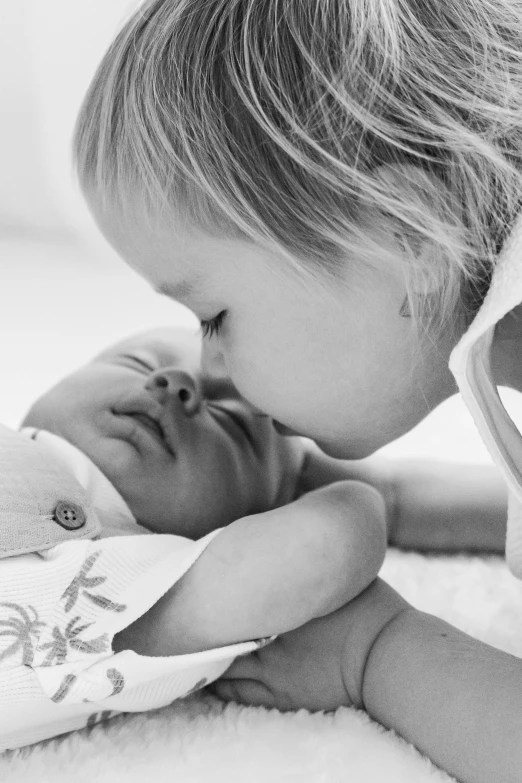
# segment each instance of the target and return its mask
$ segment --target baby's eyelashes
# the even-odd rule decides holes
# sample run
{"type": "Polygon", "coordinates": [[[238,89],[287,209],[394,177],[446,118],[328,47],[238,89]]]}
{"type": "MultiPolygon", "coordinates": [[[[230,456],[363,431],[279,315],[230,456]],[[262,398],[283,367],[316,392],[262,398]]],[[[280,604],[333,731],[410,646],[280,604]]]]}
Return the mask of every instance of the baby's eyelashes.
{"type": "Polygon", "coordinates": [[[108,363],[114,366],[127,368],[140,375],[147,377],[153,372],[154,372],[158,365],[149,359],[133,353],[123,354],[125,353],[119,353],[116,355],[109,357],[108,363]]]}

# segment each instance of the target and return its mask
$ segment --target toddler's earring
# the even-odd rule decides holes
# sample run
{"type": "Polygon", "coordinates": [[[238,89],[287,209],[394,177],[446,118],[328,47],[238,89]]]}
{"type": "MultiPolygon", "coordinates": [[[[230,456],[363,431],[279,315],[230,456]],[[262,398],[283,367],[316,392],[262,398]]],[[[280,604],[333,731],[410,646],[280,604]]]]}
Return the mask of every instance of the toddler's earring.
{"type": "Polygon", "coordinates": [[[410,318],[411,316],[411,312],[410,310],[408,297],[406,296],[401,306],[399,313],[400,316],[406,318],[410,318]]]}

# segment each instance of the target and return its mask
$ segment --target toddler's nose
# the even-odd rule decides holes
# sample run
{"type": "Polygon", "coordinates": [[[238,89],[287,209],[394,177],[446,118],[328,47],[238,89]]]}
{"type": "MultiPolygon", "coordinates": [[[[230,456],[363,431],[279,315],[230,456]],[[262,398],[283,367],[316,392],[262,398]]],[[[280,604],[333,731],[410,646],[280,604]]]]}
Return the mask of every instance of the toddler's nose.
{"type": "Polygon", "coordinates": [[[193,415],[199,411],[201,404],[201,392],[197,383],[190,373],[176,368],[163,368],[153,372],[146,381],[145,388],[153,394],[161,405],[171,401],[182,406],[187,415],[193,415]]]}

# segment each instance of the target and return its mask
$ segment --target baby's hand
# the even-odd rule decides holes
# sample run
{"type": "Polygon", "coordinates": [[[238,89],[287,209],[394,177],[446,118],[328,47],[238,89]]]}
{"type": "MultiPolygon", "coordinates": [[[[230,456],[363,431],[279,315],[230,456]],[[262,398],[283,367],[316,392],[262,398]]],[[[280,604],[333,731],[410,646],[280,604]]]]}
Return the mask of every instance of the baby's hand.
{"type": "Polygon", "coordinates": [[[276,708],[282,711],[304,708],[312,711],[336,709],[340,706],[351,706],[352,702],[343,679],[342,666],[346,636],[344,607],[326,616],[315,619],[296,629],[278,636],[272,643],[247,656],[237,658],[222,677],[208,688],[211,692],[226,701],[233,701],[247,705],[276,708]]]}
{"type": "Polygon", "coordinates": [[[364,707],[363,692],[363,678],[369,655],[376,640],[384,628],[409,606],[394,590],[378,578],[357,598],[329,615],[311,621],[301,627],[280,636],[272,643],[247,656],[236,659],[221,679],[210,685],[210,691],[222,699],[249,705],[276,708],[283,711],[304,708],[312,711],[336,709],[340,706],[364,707]]]}

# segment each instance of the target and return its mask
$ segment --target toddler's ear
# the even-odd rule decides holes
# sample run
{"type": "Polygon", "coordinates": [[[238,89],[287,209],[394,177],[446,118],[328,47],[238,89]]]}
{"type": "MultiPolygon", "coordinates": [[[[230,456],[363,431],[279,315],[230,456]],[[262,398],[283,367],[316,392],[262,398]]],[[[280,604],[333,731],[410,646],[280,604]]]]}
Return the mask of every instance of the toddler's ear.
{"type": "Polygon", "coordinates": [[[444,285],[449,262],[444,250],[451,245],[458,246],[461,229],[460,207],[456,204],[444,182],[433,173],[412,164],[392,164],[379,166],[375,174],[375,178],[384,195],[398,204],[397,214],[388,211],[383,217],[388,233],[393,235],[405,263],[409,282],[408,287],[411,296],[416,294],[425,297],[438,294],[444,285]]]}
{"type": "MultiPolygon", "coordinates": [[[[438,220],[445,227],[450,228],[460,226],[461,208],[445,183],[434,173],[412,164],[386,164],[378,167],[374,175],[377,185],[387,199],[403,207],[398,211],[406,217],[409,213],[412,225],[411,229],[415,231],[414,224],[421,225],[426,228],[438,220]]],[[[394,217],[390,211],[389,216],[394,217]]]]}

